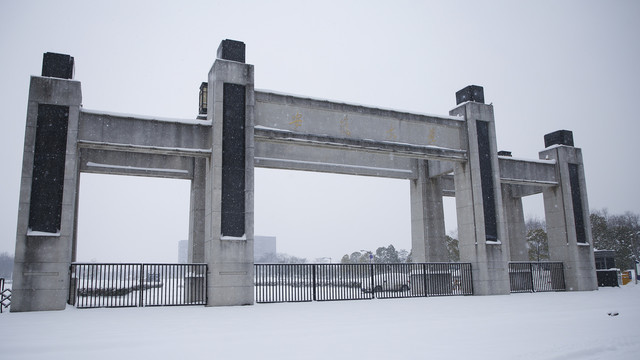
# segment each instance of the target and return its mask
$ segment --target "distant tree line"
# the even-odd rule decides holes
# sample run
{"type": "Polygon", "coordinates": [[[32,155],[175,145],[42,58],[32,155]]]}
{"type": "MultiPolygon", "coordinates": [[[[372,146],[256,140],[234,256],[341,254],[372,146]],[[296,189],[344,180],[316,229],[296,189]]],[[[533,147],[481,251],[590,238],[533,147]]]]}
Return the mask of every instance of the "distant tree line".
{"type": "MultiPolygon", "coordinates": [[[[634,268],[635,261],[640,261],[640,215],[629,212],[612,216],[605,208],[604,210],[592,210],[590,216],[592,231],[593,245],[595,249],[615,251],[616,266],[621,269],[627,269],[634,268]]],[[[397,251],[393,245],[385,247],[379,247],[375,252],[368,250],[355,251],[350,254],[345,254],[341,259],[341,263],[392,263],[412,262],[412,254],[404,249],[397,251]]],[[[550,258],[548,240],[545,221],[535,218],[530,218],[525,221],[526,237],[529,261],[548,261],[550,258]]],[[[448,252],[448,262],[460,262],[458,240],[448,234],[445,238],[448,252]]]]}
{"type": "Polygon", "coordinates": [[[305,258],[298,257],[287,254],[281,253],[269,253],[255,259],[253,260],[257,264],[266,264],[264,263],[273,264],[302,264],[307,263],[307,259],[305,258]]]}
{"type": "Polygon", "coordinates": [[[635,263],[640,260],[640,215],[629,212],[622,214],[613,215],[609,214],[607,210],[592,211],[590,215],[593,242],[596,249],[605,250],[615,250],[615,257],[616,267],[623,270],[635,268],[635,263]]]}
{"type": "MultiPolygon", "coordinates": [[[[340,262],[345,264],[350,263],[409,263],[413,262],[412,256],[412,252],[403,249],[397,250],[391,243],[388,247],[378,247],[375,252],[368,250],[355,251],[350,254],[343,255],[340,262]]],[[[458,246],[458,240],[446,234],[445,239],[448,252],[448,262],[458,262],[460,258],[458,246]]]]}
{"type": "Polygon", "coordinates": [[[400,263],[411,262],[411,254],[406,250],[402,249],[398,251],[392,244],[386,247],[379,247],[375,252],[368,250],[355,251],[350,254],[345,254],[341,259],[340,263],[400,263]]]}
{"type": "MultiPolygon", "coordinates": [[[[609,214],[607,210],[591,210],[590,219],[592,231],[592,239],[594,248],[601,250],[615,250],[615,256],[616,266],[621,269],[633,269],[635,265],[636,261],[640,261],[640,215],[629,212],[622,214],[609,214]]],[[[533,219],[527,219],[526,224],[529,259],[532,261],[540,261],[549,260],[549,255],[548,240],[544,221],[533,219]]]]}

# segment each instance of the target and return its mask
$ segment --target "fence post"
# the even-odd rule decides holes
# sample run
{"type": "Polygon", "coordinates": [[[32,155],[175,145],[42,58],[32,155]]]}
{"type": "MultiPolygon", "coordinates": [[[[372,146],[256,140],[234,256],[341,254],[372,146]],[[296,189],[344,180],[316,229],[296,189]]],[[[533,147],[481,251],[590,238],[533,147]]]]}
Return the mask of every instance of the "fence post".
{"type": "Polygon", "coordinates": [[[533,270],[533,263],[531,262],[529,262],[530,271],[531,279],[531,290],[534,294],[535,292],[535,284],[533,270]]]}
{"type": "Polygon", "coordinates": [[[428,286],[427,275],[427,271],[426,264],[423,263],[422,266],[423,271],[422,275],[424,296],[427,297],[428,295],[428,289],[427,284],[428,286]]]}
{"type": "Polygon", "coordinates": [[[371,290],[372,298],[376,298],[375,293],[375,287],[374,270],[373,263],[370,262],[370,268],[371,286],[371,290]]]}
{"type": "Polygon", "coordinates": [[[473,277],[473,268],[472,264],[468,264],[469,271],[469,275],[471,287],[471,295],[474,295],[473,277]]]}
{"type": "Polygon", "coordinates": [[[138,284],[139,292],[139,307],[144,307],[144,285],[143,285],[145,265],[140,263],[139,268],[140,266],[139,275],[139,286],[138,284]]]}
{"type": "Polygon", "coordinates": [[[208,304],[208,264],[205,264],[204,268],[205,270],[204,275],[204,281],[203,288],[205,300],[204,305],[208,304]]]}
{"type": "Polygon", "coordinates": [[[313,278],[312,282],[313,288],[313,301],[316,301],[316,287],[317,283],[316,278],[316,264],[313,264],[312,267],[312,274],[313,278]]]}
{"type": "Polygon", "coordinates": [[[68,304],[75,306],[76,302],[76,281],[77,281],[74,276],[74,265],[70,263],[69,270],[69,289],[68,300],[68,304]]]}

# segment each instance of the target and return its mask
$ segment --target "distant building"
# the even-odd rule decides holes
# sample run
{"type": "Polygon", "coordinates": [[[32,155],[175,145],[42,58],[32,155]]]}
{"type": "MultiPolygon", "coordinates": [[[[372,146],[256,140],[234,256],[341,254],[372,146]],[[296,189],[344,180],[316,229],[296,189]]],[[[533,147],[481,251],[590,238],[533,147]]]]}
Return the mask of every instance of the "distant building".
{"type": "Polygon", "coordinates": [[[273,262],[275,259],[277,251],[276,250],[276,237],[272,236],[254,236],[254,262],[273,262]]]}
{"type": "Polygon", "coordinates": [[[616,268],[615,261],[615,251],[611,250],[594,250],[594,255],[596,270],[598,286],[612,286],[610,287],[620,286],[622,282],[621,274],[620,270],[616,268]]]}
{"type": "Polygon", "coordinates": [[[178,263],[183,264],[189,263],[188,262],[188,240],[180,240],[178,243],[178,263]]]}

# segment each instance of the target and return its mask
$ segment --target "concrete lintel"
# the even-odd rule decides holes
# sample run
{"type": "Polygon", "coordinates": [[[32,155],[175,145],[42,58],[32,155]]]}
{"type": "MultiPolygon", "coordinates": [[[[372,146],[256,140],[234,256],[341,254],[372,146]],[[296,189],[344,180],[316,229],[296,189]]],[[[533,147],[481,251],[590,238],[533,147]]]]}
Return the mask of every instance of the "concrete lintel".
{"type": "Polygon", "coordinates": [[[255,91],[256,102],[268,103],[284,105],[293,105],[318,108],[328,110],[344,113],[354,113],[392,118],[401,118],[407,121],[413,121],[423,123],[428,123],[460,128],[464,126],[464,122],[462,118],[457,116],[445,116],[412,113],[398,110],[379,108],[356,104],[352,104],[341,102],[336,102],[324,99],[317,99],[306,96],[287,94],[261,89],[255,91]]]}
{"type": "Polygon", "coordinates": [[[538,186],[558,186],[556,167],[556,162],[553,160],[531,160],[515,159],[507,157],[499,157],[499,166],[501,182],[503,183],[538,186]]]}
{"type": "Polygon", "coordinates": [[[507,186],[511,188],[510,189],[511,196],[520,198],[524,197],[543,193],[544,189],[548,188],[549,186],[524,185],[520,184],[513,184],[502,182],[503,187],[507,186]]]}
{"type": "Polygon", "coordinates": [[[518,179],[501,177],[500,182],[503,184],[509,184],[520,185],[540,187],[550,187],[557,186],[559,183],[556,181],[547,181],[535,180],[523,178],[516,178],[518,179]]]}
{"type": "Polygon", "coordinates": [[[211,123],[207,121],[195,121],[177,120],[173,121],[128,115],[81,111],[78,132],[78,141],[90,144],[114,145],[125,144],[129,147],[125,150],[146,148],[160,150],[171,151],[175,153],[184,152],[200,152],[211,148],[211,123]]]}
{"type": "Polygon", "coordinates": [[[299,160],[293,160],[255,157],[255,167],[291,170],[312,171],[339,174],[369,176],[402,179],[410,179],[415,177],[415,172],[411,170],[384,168],[369,166],[365,166],[350,164],[335,164],[324,162],[318,162],[299,160]]]}
{"type": "Polygon", "coordinates": [[[78,147],[99,150],[118,151],[128,153],[138,153],[164,155],[168,155],[192,157],[199,157],[206,158],[210,156],[212,151],[210,148],[179,148],[169,147],[153,146],[135,145],[123,143],[114,143],[100,142],[81,140],[83,141],[78,141],[78,147]]]}
{"type": "Polygon", "coordinates": [[[80,172],[120,175],[126,175],[167,178],[185,179],[189,180],[193,178],[193,157],[188,157],[172,155],[140,153],[102,150],[87,148],[81,148],[81,157],[80,172]]]}
{"type": "Polygon", "coordinates": [[[336,137],[332,136],[300,133],[296,133],[284,130],[269,129],[263,128],[255,128],[255,137],[256,141],[260,141],[278,143],[295,143],[300,145],[317,147],[334,148],[349,150],[358,150],[377,153],[393,154],[395,156],[402,156],[421,159],[430,159],[461,162],[466,161],[467,157],[465,150],[449,149],[433,146],[425,146],[399,143],[388,141],[379,141],[364,139],[356,139],[336,137]]]}

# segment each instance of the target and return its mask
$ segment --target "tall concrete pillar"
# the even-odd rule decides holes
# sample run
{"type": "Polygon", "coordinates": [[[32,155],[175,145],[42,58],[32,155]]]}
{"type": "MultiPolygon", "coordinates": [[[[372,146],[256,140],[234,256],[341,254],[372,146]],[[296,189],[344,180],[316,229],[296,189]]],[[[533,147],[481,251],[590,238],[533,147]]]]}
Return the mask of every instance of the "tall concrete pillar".
{"type": "Polygon", "coordinates": [[[209,267],[208,288],[208,306],[254,304],[253,273],[253,253],[254,231],[253,227],[254,151],[254,85],[253,66],[245,63],[245,43],[224,39],[218,50],[218,58],[209,72],[208,93],[208,119],[212,121],[212,154],[207,163],[205,209],[206,209],[204,258],[209,267]]]}
{"type": "Polygon", "coordinates": [[[204,253],[205,233],[205,217],[206,207],[205,202],[207,172],[206,174],[206,166],[207,160],[203,158],[194,158],[193,177],[191,182],[190,203],[189,231],[188,248],[188,263],[205,263],[204,253]]]}
{"type": "Polygon", "coordinates": [[[418,178],[410,181],[411,215],[412,247],[412,258],[414,262],[448,262],[448,252],[445,239],[445,227],[442,195],[443,191],[440,177],[429,177],[428,165],[427,161],[418,160],[418,178]]]}
{"type": "Polygon", "coordinates": [[[508,270],[509,246],[502,206],[499,171],[496,142],[493,106],[483,104],[484,98],[481,87],[471,86],[456,93],[460,106],[452,110],[449,114],[463,116],[466,120],[466,133],[460,143],[468,145],[468,162],[455,164],[454,175],[460,256],[462,262],[472,263],[474,294],[483,295],[510,294],[508,270]]]}
{"type": "Polygon", "coordinates": [[[76,214],[79,171],[78,151],[76,145],[78,132],[79,112],[82,97],[80,82],[73,80],[73,58],[67,55],[46,53],[43,59],[42,77],[31,77],[27,112],[16,242],[11,311],[61,310],[65,308],[69,292],[69,269],[75,253],[76,214]]]}
{"type": "Polygon", "coordinates": [[[504,210],[505,219],[506,219],[505,223],[507,230],[508,240],[510,251],[510,261],[529,261],[526,237],[526,230],[523,207],[522,198],[514,193],[512,185],[507,184],[502,184],[502,202],[504,210]]]}
{"type": "Polygon", "coordinates": [[[562,130],[545,135],[545,149],[538,154],[541,159],[555,159],[557,163],[557,170],[558,186],[545,189],[543,193],[550,257],[552,261],[561,261],[564,265],[565,282],[567,290],[575,291],[596,290],[597,286],[589,212],[582,154],[580,149],[573,146],[573,134],[569,131],[562,130]]]}

